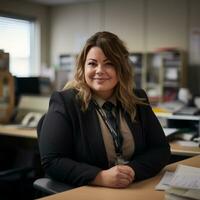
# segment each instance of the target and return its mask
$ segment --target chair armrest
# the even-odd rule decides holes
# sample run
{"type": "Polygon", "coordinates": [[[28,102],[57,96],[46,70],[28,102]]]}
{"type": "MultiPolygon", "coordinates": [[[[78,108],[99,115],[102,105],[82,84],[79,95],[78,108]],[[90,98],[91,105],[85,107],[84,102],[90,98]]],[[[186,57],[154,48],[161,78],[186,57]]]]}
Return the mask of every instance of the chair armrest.
{"type": "Polygon", "coordinates": [[[33,184],[34,188],[44,193],[49,195],[54,194],[68,190],[73,189],[73,187],[67,184],[53,180],[49,178],[40,178],[36,180],[35,180],[33,184]]]}

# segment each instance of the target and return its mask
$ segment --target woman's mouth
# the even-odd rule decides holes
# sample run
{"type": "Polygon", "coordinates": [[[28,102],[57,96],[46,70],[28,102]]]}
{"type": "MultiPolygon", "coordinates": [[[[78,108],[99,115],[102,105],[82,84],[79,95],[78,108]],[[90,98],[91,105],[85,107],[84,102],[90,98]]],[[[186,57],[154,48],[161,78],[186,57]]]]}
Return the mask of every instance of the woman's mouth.
{"type": "Polygon", "coordinates": [[[109,78],[93,78],[93,80],[102,81],[109,80],[109,78]]]}

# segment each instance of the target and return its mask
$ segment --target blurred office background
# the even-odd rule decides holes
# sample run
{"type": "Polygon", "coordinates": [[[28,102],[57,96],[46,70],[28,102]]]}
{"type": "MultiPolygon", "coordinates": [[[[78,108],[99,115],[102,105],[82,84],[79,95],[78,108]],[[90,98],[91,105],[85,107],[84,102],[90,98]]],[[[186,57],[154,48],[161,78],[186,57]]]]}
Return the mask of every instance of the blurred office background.
{"type": "MultiPolygon", "coordinates": [[[[60,90],[68,80],[72,79],[77,55],[88,37],[98,31],[106,30],[117,34],[126,44],[130,53],[130,59],[134,66],[136,86],[146,89],[152,105],[177,100],[180,89],[186,90],[190,96],[190,100],[199,99],[200,91],[200,0],[194,0],[0,0],[0,112],[0,124],[5,125],[12,123],[18,124],[23,121],[26,126],[27,120],[23,120],[26,115],[31,112],[36,119],[36,113],[44,114],[48,106],[48,100],[53,90],[60,90]],[[35,97],[39,98],[45,105],[42,109],[35,97]]],[[[2,190],[16,194],[27,199],[33,199],[35,194],[31,184],[42,173],[39,168],[38,159],[37,143],[33,144],[33,140],[28,147],[34,146],[34,152],[29,149],[32,160],[27,166],[34,166],[34,170],[26,178],[26,183],[20,179],[13,180],[13,187],[2,189],[4,184],[3,179],[0,185],[0,199],[2,190]],[[15,190],[14,181],[20,188],[15,190]],[[17,183],[20,180],[21,186],[17,183]]],[[[0,146],[1,164],[14,157],[13,152],[19,151],[19,139],[2,136],[0,146]]],[[[8,162],[1,170],[12,169],[13,163],[8,162]]],[[[26,146],[22,151],[27,151],[27,144],[31,141],[22,141],[26,146]]],[[[10,198],[3,194],[4,199],[10,198]]],[[[21,159],[27,161],[27,157],[21,159]]]]}

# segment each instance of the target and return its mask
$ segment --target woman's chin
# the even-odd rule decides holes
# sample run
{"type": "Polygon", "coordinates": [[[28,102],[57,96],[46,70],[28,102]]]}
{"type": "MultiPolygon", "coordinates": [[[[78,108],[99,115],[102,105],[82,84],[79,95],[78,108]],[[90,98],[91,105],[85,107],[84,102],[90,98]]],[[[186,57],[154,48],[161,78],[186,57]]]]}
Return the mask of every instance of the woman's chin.
{"type": "Polygon", "coordinates": [[[113,90],[108,89],[108,90],[104,88],[104,89],[97,88],[99,89],[95,88],[97,89],[93,90],[94,94],[104,99],[107,99],[112,96],[113,92],[113,90]]]}

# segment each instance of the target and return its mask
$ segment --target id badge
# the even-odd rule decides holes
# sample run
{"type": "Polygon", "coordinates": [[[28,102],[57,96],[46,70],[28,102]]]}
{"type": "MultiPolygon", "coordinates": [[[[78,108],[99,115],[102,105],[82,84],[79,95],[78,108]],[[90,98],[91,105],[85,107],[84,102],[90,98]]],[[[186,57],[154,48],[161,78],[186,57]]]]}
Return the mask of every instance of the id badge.
{"type": "Polygon", "coordinates": [[[128,163],[127,159],[126,161],[122,156],[117,156],[116,160],[115,165],[124,165],[128,163]]]}

